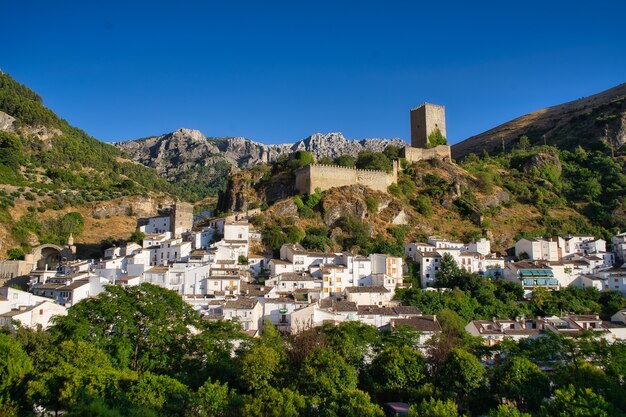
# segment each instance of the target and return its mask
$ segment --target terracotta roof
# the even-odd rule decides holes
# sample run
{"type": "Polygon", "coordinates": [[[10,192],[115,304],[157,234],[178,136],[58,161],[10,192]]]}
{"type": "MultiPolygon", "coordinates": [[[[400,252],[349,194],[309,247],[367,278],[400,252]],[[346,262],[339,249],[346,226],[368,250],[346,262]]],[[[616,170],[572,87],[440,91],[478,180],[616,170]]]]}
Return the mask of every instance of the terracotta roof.
{"type": "Polygon", "coordinates": [[[408,314],[421,315],[422,313],[420,309],[415,306],[396,306],[392,308],[399,314],[408,314]]]}
{"type": "Polygon", "coordinates": [[[70,284],[57,288],[58,291],[71,291],[75,289],[89,284],[89,280],[85,280],[81,279],[82,280],[77,280],[73,282],[70,284]]]}
{"type": "Polygon", "coordinates": [[[224,307],[226,309],[252,309],[258,304],[258,300],[254,299],[246,298],[240,298],[235,300],[227,301],[224,307]]]}
{"type": "Polygon", "coordinates": [[[287,260],[275,259],[269,260],[275,264],[288,265],[292,264],[292,262],[287,260]]]}
{"type": "Polygon", "coordinates": [[[288,273],[283,273],[279,274],[279,276],[280,280],[287,281],[313,281],[319,278],[312,277],[309,273],[304,273],[286,272],[288,273]]]}
{"type": "Polygon", "coordinates": [[[601,321],[598,315],[568,315],[567,317],[575,321],[601,321]]]}
{"type": "Polygon", "coordinates": [[[358,286],[356,287],[349,287],[345,288],[346,292],[351,293],[389,293],[389,290],[388,290],[382,286],[358,286]]]}
{"type": "Polygon", "coordinates": [[[356,312],[357,310],[357,305],[355,302],[341,301],[337,301],[334,307],[336,312],[356,312]]]}
{"type": "Polygon", "coordinates": [[[441,331],[441,327],[437,321],[435,316],[415,316],[417,317],[405,318],[391,319],[391,323],[393,327],[405,325],[410,327],[417,331],[426,332],[437,332],[441,331]]]}
{"type": "Polygon", "coordinates": [[[162,273],[167,272],[169,271],[169,267],[165,266],[155,266],[144,272],[147,273],[162,273]]]}
{"type": "Polygon", "coordinates": [[[359,305],[358,308],[358,315],[378,315],[391,316],[395,316],[398,314],[391,307],[371,305],[359,305]]]}

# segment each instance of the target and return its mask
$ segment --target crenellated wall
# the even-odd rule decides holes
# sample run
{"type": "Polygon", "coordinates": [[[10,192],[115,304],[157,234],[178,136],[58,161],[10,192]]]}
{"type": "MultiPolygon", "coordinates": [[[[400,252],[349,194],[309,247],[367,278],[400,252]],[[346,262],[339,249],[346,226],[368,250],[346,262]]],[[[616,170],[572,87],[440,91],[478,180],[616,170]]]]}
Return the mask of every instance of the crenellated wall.
{"type": "Polygon", "coordinates": [[[416,162],[424,160],[439,159],[449,161],[451,161],[451,147],[448,145],[439,145],[433,148],[426,148],[406,147],[402,148],[401,152],[401,156],[409,162],[416,162]]]}
{"type": "Polygon", "coordinates": [[[296,178],[295,185],[296,190],[300,193],[306,193],[310,194],[314,192],[317,187],[323,191],[331,188],[357,184],[363,185],[376,190],[386,192],[388,187],[397,181],[397,161],[393,161],[393,169],[392,173],[376,170],[364,170],[333,165],[319,165],[321,164],[308,165],[298,169],[295,173],[296,178]]]}

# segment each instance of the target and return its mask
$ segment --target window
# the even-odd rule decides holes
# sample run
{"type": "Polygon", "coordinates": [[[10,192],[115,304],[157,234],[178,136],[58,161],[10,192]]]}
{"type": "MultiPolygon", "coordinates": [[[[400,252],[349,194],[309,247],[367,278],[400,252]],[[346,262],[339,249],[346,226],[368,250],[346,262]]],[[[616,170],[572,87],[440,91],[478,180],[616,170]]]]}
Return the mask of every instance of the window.
{"type": "Polygon", "coordinates": [[[45,310],[41,309],[39,311],[39,315],[43,315],[44,311],[45,310]]]}

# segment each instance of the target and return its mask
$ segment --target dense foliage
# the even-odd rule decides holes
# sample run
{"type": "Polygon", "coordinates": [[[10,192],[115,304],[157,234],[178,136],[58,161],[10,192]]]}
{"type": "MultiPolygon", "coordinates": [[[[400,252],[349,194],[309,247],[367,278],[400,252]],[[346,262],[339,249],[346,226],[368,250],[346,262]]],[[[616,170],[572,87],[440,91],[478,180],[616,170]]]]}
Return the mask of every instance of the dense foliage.
{"type": "Polygon", "coordinates": [[[43,190],[57,190],[65,188],[103,193],[103,199],[124,195],[141,193],[151,191],[175,193],[180,192],[153,170],[125,159],[123,153],[112,145],[99,141],[80,130],[71,126],[43,105],[40,97],[29,89],[15,81],[7,74],[0,74],[0,110],[14,117],[18,126],[17,133],[0,132],[0,178],[3,183],[30,187],[43,190]],[[31,132],[31,128],[45,128],[50,138],[46,140],[37,139],[31,132]]]}
{"type": "Polygon", "coordinates": [[[135,287],[110,287],[98,297],[78,303],[48,331],[21,329],[0,335],[0,414],[10,416],[35,415],[34,409],[72,416],[256,416],[260,417],[285,416],[384,416],[382,404],[392,401],[409,402],[412,416],[454,416],[463,415],[518,416],[584,415],[619,416],[626,411],[624,392],[626,345],[621,341],[611,344],[587,334],[575,339],[555,335],[485,348],[479,340],[468,336],[450,315],[442,314],[443,332],[432,339],[422,350],[416,349],[417,333],[407,327],[384,332],[357,322],[321,326],[290,337],[282,337],[268,321],[260,339],[249,339],[236,322],[212,322],[202,319],[173,292],[147,284],[135,287]],[[480,360],[490,360],[491,366],[485,366],[480,360]]]}
{"type": "Polygon", "coordinates": [[[478,188],[488,191],[496,184],[507,190],[513,198],[511,203],[520,202],[535,205],[542,214],[541,228],[526,233],[537,236],[570,233],[588,233],[608,239],[614,231],[626,227],[626,218],[624,214],[626,210],[626,174],[623,159],[614,157],[613,152],[608,146],[598,148],[597,144],[587,149],[580,146],[572,150],[562,149],[553,146],[543,145],[531,146],[527,137],[523,136],[519,140],[515,148],[494,156],[484,155],[480,157],[472,153],[464,160],[463,167],[476,176],[478,188]],[[550,210],[566,207],[573,208],[588,218],[588,223],[578,218],[558,220],[551,216],[550,210]]]}
{"type": "Polygon", "coordinates": [[[567,287],[555,292],[540,289],[536,289],[531,300],[523,299],[524,291],[520,284],[502,280],[493,280],[461,269],[450,255],[445,254],[436,276],[435,286],[444,289],[440,291],[421,290],[418,285],[408,289],[398,289],[397,298],[410,305],[415,305],[425,314],[440,314],[447,310],[454,312],[466,322],[479,319],[488,320],[494,317],[507,318],[561,315],[569,313],[576,314],[588,314],[601,313],[602,318],[607,320],[620,309],[626,307],[626,299],[619,293],[614,291],[600,292],[594,288],[567,287]]]}

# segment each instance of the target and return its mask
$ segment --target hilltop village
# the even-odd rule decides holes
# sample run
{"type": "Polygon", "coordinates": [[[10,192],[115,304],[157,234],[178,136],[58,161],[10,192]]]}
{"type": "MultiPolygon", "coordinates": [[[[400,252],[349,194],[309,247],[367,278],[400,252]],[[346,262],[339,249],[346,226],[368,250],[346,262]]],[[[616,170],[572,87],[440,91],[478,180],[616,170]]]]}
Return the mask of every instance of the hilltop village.
{"type": "MultiPolygon", "coordinates": [[[[78,259],[72,236],[65,245],[40,245],[22,260],[0,262],[0,279],[7,285],[0,290],[0,326],[49,327],[54,316],[67,314],[67,309],[86,299],[98,296],[110,285],[126,287],[148,283],[173,291],[208,321],[236,320],[250,336],[259,337],[265,324],[271,323],[283,334],[296,334],[325,324],[357,321],[383,330],[407,325],[421,334],[420,345],[442,330],[436,315],[423,314],[418,307],[404,304],[397,296],[398,292],[417,286],[434,293],[451,290],[437,281],[442,265],[453,263],[461,270],[497,281],[507,281],[522,287],[524,299],[530,300],[537,291],[558,291],[567,287],[594,288],[601,292],[617,291],[626,296],[626,233],[616,234],[610,243],[613,251],[607,251],[607,242],[594,236],[566,235],[550,239],[521,238],[508,255],[491,252],[491,241],[484,237],[465,244],[430,235],[426,242],[405,242],[403,257],[383,253],[319,252],[306,250],[299,244],[283,244],[277,257],[263,251],[262,234],[248,222],[260,209],[209,219],[202,228],[194,227],[193,207],[186,203],[177,203],[155,216],[138,220],[137,231],[142,240],[105,249],[102,259],[78,259]],[[409,280],[409,264],[415,280],[409,280]]],[[[509,336],[514,338],[535,337],[551,329],[566,334],[592,329],[609,340],[623,339],[626,335],[626,314],[621,309],[608,321],[601,320],[598,315],[563,314],[558,316],[510,321],[508,317],[495,317],[490,321],[472,321],[465,327],[469,333],[484,338],[487,346],[509,336]]],[[[356,184],[385,192],[397,179],[399,164],[394,160],[392,173],[316,164],[306,165],[295,172],[295,188],[302,194],[356,184]]],[[[411,145],[401,150],[402,157],[410,162],[433,159],[450,160],[450,146],[432,140],[445,135],[445,109],[441,106],[424,104],[411,111],[411,145]]]]}

